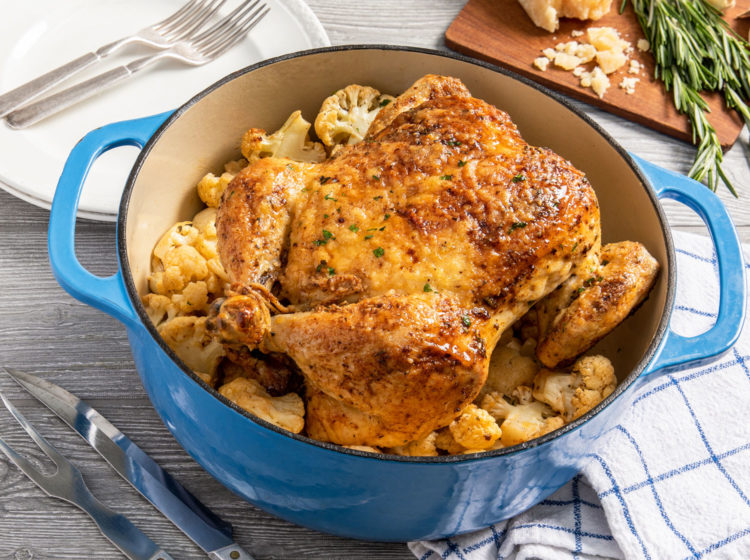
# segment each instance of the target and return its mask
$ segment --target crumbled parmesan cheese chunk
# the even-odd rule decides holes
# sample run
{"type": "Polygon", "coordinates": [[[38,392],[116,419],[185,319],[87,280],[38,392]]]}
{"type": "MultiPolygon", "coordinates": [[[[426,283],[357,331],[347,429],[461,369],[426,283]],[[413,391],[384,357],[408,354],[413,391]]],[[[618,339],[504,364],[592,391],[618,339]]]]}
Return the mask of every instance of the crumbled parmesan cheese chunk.
{"type": "Polygon", "coordinates": [[[599,66],[605,74],[610,74],[625,65],[627,58],[622,51],[610,50],[606,51],[598,51],[596,55],[597,62],[599,66]]]}
{"type": "Polygon", "coordinates": [[[650,47],[650,46],[649,42],[645,39],[642,38],[637,41],[637,47],[639,51],[644,52],[648,51],[650,47]]]}
{"type": "Polygon", "coordinates": [[[585,72],[584,68],[579,66],[579,67],[574,68],[572,72],[574,76],[579,77],[585,72]]]}
{"type": "Polygon", "coordinates": [[[596,94],[597,94],[599,98],[603,98],[604,94],[610,85],[610,81],[607,76],[598,65],[591,74],[591,87],[596,94]]]}
{"type": "Polygon", "coordinates": [[[555,49],[550,47],[543,50],[542,52],[545,56],[551,60],[554,59],[554,58],[557,53],[555,49]]]}
{"type": "Polygon", "coordinates": [[[587,30],[589,41],[596,49],[597,53],[596,55],[597,63],[604,73],[610,74],[623,66],[628,61],[624,51],[631,45],[626,41],[621,39],[617,30],[610,27],[602,27],[598,28],[590,28],[587,30]]]}
{"type": "Polygon", "coordinates": [[[594,59],[597,53],[596,49],[593,45],[582,43],[578,45],[578,46],[573,54],[579,58],[580,58],[582,63],[588,62],[594,59]]]}
{"type": "Polygon", "coordinates": [[[552,33],[559,28],[559,17],[567,17],[585,20],[597,20],[610,11],[612,0],[519,0],[519,2],[535,25],[552,33]]]}
{"type": "Polygon", "coordinates": [[[636,60],[631,60],[630,63],[628,70],[628,73],[633,74],[638,74],[640,71],[642,66],[640,62],[636,60]]]}
{"type": "Polygon", "coordinates": [[[579,37],[584,35],[584,32],[580,30],[574,30],[571,32],[571,36],[575,38],[575,37],[579,37]]]}
{"type": "Polygon", "coordinates": [[[566,70],[571,70],[575,68],[581,64],[581,59],[574,55],[563,52],[559,52],[555,57],[554,62],[555,66],[561,67],[566,70]]]}
{"type": "Polygon", "coordinates": [[[544,56],[536,58],[533,62],[533,65],[541,71],[546,71],[548,67],[550,60],[550,59],[545,56],[544,56]]]}

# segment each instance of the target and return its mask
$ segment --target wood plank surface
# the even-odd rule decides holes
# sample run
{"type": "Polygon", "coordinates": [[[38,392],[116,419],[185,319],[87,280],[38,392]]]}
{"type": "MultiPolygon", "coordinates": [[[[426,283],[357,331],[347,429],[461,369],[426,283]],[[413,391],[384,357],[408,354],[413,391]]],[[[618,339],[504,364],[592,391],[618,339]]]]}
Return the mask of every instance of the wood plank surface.
{"type": "MultiPolygon", "coordinates": [[[[623,14],[617,12],[618,2],[614,2],[610,12],[597,21],[589,22],[566,18],[561,20],[559,29],[553,34],[536,27],[516,0],[470,0],[446,31],[446,43],[452,49],[505,67],[561,92],[679,139],[690,140],[691,132],[688,120],[674,109],[671,94],[666,93],[661,82],[654,79],[654,62],[650,52],[642,52],[635,48],[637,39],[645,38],[629,3],[623,14]],[[633,95],[617,86],[624,77],[630,76],[627,64],[609,76],[611,85],[601,100],[591,88],[584,88],[579,85],[580,80],[570,72],[550,64],[548,70],[542,71],[532,65],[533,60],[542,55],[542,50],[570,40],[585,41],[586,37],[576,38],[570,34],[575,30],[584,30],[589,27],[613,27],[635,47],[628,57],[639,62],[644,67],[636,77],[640,80],[633,95]]],[[[716,129],[722,146],[728,148],[735,142],[744,123],[735,111],[726,111],[722,95],[712,94],[707,99],[711,108],[709,119],[716,129]]],[[[726,18],[743,37],[747,37],[749,20],[735,18],[750,8],[750,0],[739,0],[736,6],[727,11],[726,18]]],[[[596,63],[592,62],[583,66],[588,70],[592,70],[596,63]]]]}
{"type": "MultiPolygon", "coordinates": [[[[218,514],[234,525],[237,541],[259,560],[283,559],[356,560],[413,558],[405,544],[360,542],[326,535],[284,522],[249,505],[213,479],[182,450],[155,414],[138,380],[123,327],[117,321],[71,298],[60,288],[50,272],[46,249],[47,212],[0,192],[0,366],[14,367],[50,378],[91,403],[218,514]]],[[[116,559],[121,557],[84,514],[67,503],[48,497],[7,461],[0,458],[0,560],[116,559]]],[[[456,0],[382,0],[366,3],[344,3],[337,0],[308,0],[335,44],[389,43],[445,49],[443,34],[464,4],[456,0]]],[[[0,390],[7,394],[53,443],[79,466],[93,491],[107,504],[130,517],[137,525],[178,559],[197,560],[206,556],[122,480],[82,440],[21,391],[6,377],[0,374],[0,390]]],[[[684,174],[695,153],[691,146],[577,101],[575,105],[589,114],[628,149],[653,162],[684,174]]],[[[114,224],[80,221],[76,232],[77,252],[83,264],[96,274],[105,275],[115,271],[114,224]]],[[[747,131],[727,155],[726,169],[739,187],[740,199],[736,200],[724,190],[718,194],[726,203],[744,241],[750,243],[750,170],[747,163],[747,131]]],[[[0,436],[27,455],[42,460],[41,453],[4,410],[0,409],[0,436]]],[[[679,204],[668,204],[667,209],[671,224],[679,230],[703,232],[699,218],[679,204]]]]}

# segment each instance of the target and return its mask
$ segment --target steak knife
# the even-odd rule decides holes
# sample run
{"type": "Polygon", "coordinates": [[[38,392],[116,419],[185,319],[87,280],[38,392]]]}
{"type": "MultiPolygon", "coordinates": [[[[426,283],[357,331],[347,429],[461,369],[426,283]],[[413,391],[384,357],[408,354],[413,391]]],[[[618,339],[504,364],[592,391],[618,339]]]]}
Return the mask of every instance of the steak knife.
{"type": "Polygon", "coordinates": [[[232,538],[232,528],[230,524],[222,520],[196,498],[125,435],[98,412],[74,395],[57,385],[21,371],[3,368],[13,379],[54,413],[91,445],[112,467],[155,507],[201,548],[213,560],[254,560],[252,556],[241,548],[232,538]]]}

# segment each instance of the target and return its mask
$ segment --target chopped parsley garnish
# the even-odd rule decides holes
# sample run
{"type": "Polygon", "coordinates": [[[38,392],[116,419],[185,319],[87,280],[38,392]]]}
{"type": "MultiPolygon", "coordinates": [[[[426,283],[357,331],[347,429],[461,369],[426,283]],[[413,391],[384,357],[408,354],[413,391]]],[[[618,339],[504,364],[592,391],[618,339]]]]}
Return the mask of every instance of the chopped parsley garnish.
{"type": "Polygon", "coordinates": [[[527,222],[514,222],[510,228],[508,233],[511,233],[517,229],[523,228],[527,226],[527,222]]]}
{"type": "Polygon", "coordinates": [[[352,224],[349,226],[349,230],[353,232],[357,232],[359,229],[359,228],[356,224],[352,224]]]}
{"type": "Polygon", "coordinates": [[[328,274],[331,276],[335,275],[335,269],[331,268],[333,267],[328,267],[328,274]]]}
{"type": "Polygon", "coordinates": [[[327,219],[329,216],[329,214],[324,214],[324,219],[327,219]]]}
{"type": "Polygon", "coordinates": [[[326,230],[322,230],[323,235],[324,239],[328,240],[329,239],[335,239],[335,237],[330,231],[326,230]]]}
{"type": "Polygon", "coordinates": [[[379,103],[380,107],[384,107],[390,103],[392,101],[389,99],[384,99],[379,103]]]}
{"type": "Polygon", "coordinates": [[[377,247],[377,248],[373,250],[373,253],[376,258],[379,258],[383,256],[385,252],[383,248],[381,247],[377,247]]]}
{"type": "Polygon", "coordinates": [[[384,220],[388,220],[389,219],[391,215],[389,213],[385,213],[384,218],[384,220]]]}
{"type": "Polygon", "coordinates": [[[580,294],[586,289],[584,286],[582,286],[577,289],[577,293],[580,294]]]}
{"type": "Polygon", "coordinates": [[[589,287],[593,285],[595,283],[596,279],[597,278],[591,277],[584,281],[584,285],[585,287],[589,287]]]}
{"type": "Polygon", "coordinates": [[[463,160],[459,160],[458,163],[458,167],[462,167],[466,165],[467,162],[463,160]]]}
{"type": "Polygon", "coordinates": [[[378,228],[378,231],[382,231],[385,230],[385,226],[381,226],[383,227],[378,228]]]}
{"type": "Polygon", "coordinates": [[[443,180],[451,180],[453,179],[453,175],[447,175],[449,174],[440,176],[440,179],[443,180]]]}
{"type": "Polygon", "coordinates": [[[447,145],[452,147],[456,147],[461,145],[461,141],[453,140],[454,141],[449,141],[448,140],[447,145]]]}
{"type": "Polygon", "coordinates": [[[368,240],[372,238],[373,237],[372,233],[371,235],[367,235],[363,238],[366,240],[368,240]]]}
{"type": "Polygon", "coordinates": [[[379,180],[381,179],[379,175],[372,175],[372,178],[377,181],[381,181],[379,180]]]}
{"type": "Polygon", "coordinates": [[[324,196],[325,201],[326,200],[330,200],[337,201],[337,199],[333,197],[332,197],[330,193],[329,193],[324,196]]]}
{"type": "Polygon", "coordinates": [[[574,253],[578,245],[578,241],[576,241],[576,242],[571,250],[571,254],[574,253]]]}
{"type": "Polygon", "coordinates": [[[323,185],[332,180],[332,178],[330,177],[325,176],[321,176],[319,180],[321,185],[323,185]]]}
{"type": "Polygon", "coordinates": [[[429,283],[425,283],[424,288],[423,286],[423,291],[427,293],[429,292],[433,292],[434,291],[432,287],[431,287],[429,283]]]}
{"type": "Polygon", "coordinates": [[[313,240],[313,244],[317,246],[321,246],[326,244],[327,242],[327,240],[323,239],[319,239],[314,241],[313,240]]]}
{"type": "Polygon", "coordinates": [[[604,260],[601,262],[601,266],[607,266],[605,265],[609,264],[609,261],[608,260],[604,260]]]}
{"type": "Polygon", "coordinates": [[[230,200],[235,193],[235,192],[236,191],[232,190],[227,198],[227,200],[230,200]]]}
{"type": "Polygon", "coordinates": [[[469,316],[468,315],[464,315],[461,319],[461,320],[462,325],[466,328],[469,328],[471,325],[471,320],[469,316]]]}
{"type": "Polygon", "coordinates": [[[318,264],[316,268],[316,272],[321,272],[322,269],[326,267],[327,267],[327,261],[325,260],[321,260],[319,264],[318,264]]]}
{"type": "Polygon", "coordinates": [[[376,196],[372,199],[376,201],[381,199],[384,197],[381,195],[377,196],[376,196]]]}
{"type": "Polygon", "coordinates": [[[525,181],[526,179],[526,177],[525,176],[521,174],[516,174],[512,179],[512,181],[516,183],[525,181]]]}
{"type": "Polygon", "coordinates": [[[366,231],[370,232],[371,231],[377,231],[378,228],[368,228],[366,231]]]}

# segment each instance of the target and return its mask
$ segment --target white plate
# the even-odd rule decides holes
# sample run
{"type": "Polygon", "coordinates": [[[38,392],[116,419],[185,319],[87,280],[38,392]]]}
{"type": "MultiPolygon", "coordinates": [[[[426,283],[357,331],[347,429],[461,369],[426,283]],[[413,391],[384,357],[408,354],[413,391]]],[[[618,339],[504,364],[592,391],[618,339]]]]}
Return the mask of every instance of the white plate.
{"type": "MultiPolygon", "coordinates": [[[[295,51],[330,45],[328,37],[317,18],[302,0],[265,0],[271,11],[244,40],[220,58],[202,67],[192,67],[173,61],[164,61],[123,83],[24,130],[12,130],[3,121],[0,125],[0,187],[18,197],[39,206],[49,209],[60,172],[69,153],[77,141],[90,130],[112,122],[146,116],[176,108],[200,91],[229,73],[264,59],[295,51]]],[[[99,0],[36,0],[32,2],[13,2],[5,8],[0,26],[0,92],[7,91],[86,52],[159,21],[178,9],[186,0],[99,0]]],[[[125,180],[138,152],[134,147],[123,147],[105,153],[93,167],[82,193],[79,216],[97,220],[114,221],[125,180]]],[[[152,51],[144,47],[131,45],[99,66],[76,75],[68,85],[152,51]]],[[[229,0],[221,12],[226,13],[238,4],[240,0],[229,0]]]]}

